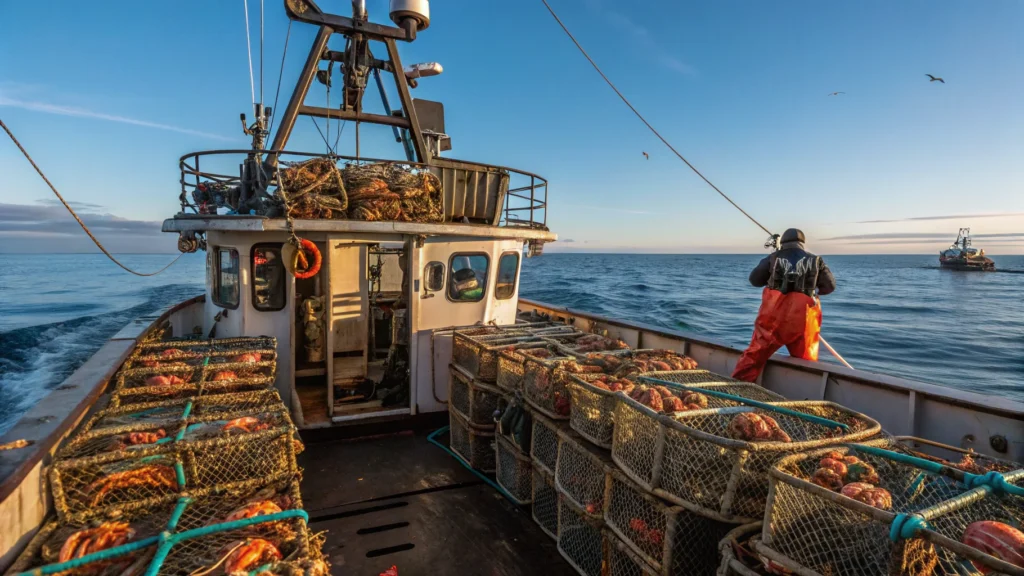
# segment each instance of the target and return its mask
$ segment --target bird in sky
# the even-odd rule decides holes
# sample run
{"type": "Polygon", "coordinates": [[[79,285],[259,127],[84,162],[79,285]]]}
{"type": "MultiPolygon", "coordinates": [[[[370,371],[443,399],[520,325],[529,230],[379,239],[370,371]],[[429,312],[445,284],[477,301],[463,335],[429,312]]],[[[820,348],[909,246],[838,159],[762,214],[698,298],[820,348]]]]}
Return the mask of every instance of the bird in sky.
{"type": "Polygon", "coordinates": [[[831,96],[836,96],[841,94],[845,94],[845,92],[841,92],[841,91],[839,92],[833,92],[826,95],[831,96]]]}
{"type": "Polygon", "coordinates": [[[936,81],[940,82],[944,84],[945,83],[944,79],[940,77],[936,77],[930,74],[926,74],[927,77],[929,77],[931,83],[936,81]]]}
{"type": "Polygon", "coordinates": [[[649,155],[646,151],[642,152],[642,153],[645,158],[645,159],[649,160],[649,155]]]}

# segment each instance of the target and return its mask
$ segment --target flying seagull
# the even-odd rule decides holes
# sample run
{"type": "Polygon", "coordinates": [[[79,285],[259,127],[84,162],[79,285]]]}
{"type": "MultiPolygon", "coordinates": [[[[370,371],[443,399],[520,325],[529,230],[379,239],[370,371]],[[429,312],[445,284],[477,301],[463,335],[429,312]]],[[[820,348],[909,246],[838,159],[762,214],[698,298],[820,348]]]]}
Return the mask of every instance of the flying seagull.
{"type": "Polygon", "coordinates": [[[840,94],[845,94],[845,92],[835,92],[827,94],[829,96],[836,96],[840,94]]]}
{"type": "Polygon", "coordinates": [[[642,152],[642,153],[645,158],[645,159],[649,160],[649,156],[647,152],[642,152]]]}
{"type": "Polygon", "coordinates": [[[938,81],[944,84],[944,79],[940,77],[936,77],[930,74],[926,74],[927,77],[929,77],[931,83],[932,82],[938,81]]]}

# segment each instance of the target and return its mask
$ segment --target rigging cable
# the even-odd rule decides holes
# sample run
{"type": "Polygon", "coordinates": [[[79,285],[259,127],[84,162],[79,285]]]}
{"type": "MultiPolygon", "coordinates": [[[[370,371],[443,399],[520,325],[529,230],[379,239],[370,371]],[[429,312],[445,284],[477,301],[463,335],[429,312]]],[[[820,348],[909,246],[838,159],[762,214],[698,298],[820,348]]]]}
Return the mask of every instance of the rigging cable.
{"type": "MultiPolygon", "coordinates": [[[[647,127],[652,133],[697,175],[741,213],[770,236],[774,234],[748,213],[713,183],[670,144],[643,116],[618,89],[586,51],[554,11],[547,0],[541,0],[544,5],[561,28],[607,84],[630,109],[647,127]]],[[[819,337],[822,344],[844,365],[852,369],[853,367],[828,344],[823,337],[819,337]]]]}
{"type": "Polygon", "coordinates": [[[264,0],[260,0],[260,77],[261,81],[260,100],[260,104],[264,103],[264,0]]]}
{"type": "Polygon", "coordinates": [[[274,105],[271,112],[271,116],[270,127],[268,131],[272,131],[274,121],[276,118],[276,114],[281,83],[286,56],[290,38],[290,32],[293,20],[289,19],[289,23],[286,35],[286,41],[284,46],[276,91],[274,105]]]}
{"type": "Polygon", "coordinates": [[[252,61],[251,46],[248,13],[247,0],[243,0],[245,15],[246,37],[249,68],[250,82],[253,106],[255,111],[255,102],[256,104],[253,71],[252,61]]]}
{"type": "Polygon", "coordinates": [[[546,0],[541,0],[555,20],[593,67],[618,96],[661,142],[665,145],[696,174],[720,195],[752,222],[768,234],[773,235],[768,229],[754,218],[715,185],[673,147],[640,113],[618,89],[585,50],[557,15],[546,0]]]}
{"type": "Polygon", "coordinates": [[[36,171],[64,206],[75,219],[89,237],[102,252],[113,262],[124,270],[132,274],[145,277],[154,276],[161,273],[175,263],[185,252],[180,253],[168,264],[155,272],[149,273],[141,273],[129,268],[116,259],[100,242],[92,233],[86,225],[62,196],[41,170],[4,122],[0,118],[0,125],[36,171]]]}

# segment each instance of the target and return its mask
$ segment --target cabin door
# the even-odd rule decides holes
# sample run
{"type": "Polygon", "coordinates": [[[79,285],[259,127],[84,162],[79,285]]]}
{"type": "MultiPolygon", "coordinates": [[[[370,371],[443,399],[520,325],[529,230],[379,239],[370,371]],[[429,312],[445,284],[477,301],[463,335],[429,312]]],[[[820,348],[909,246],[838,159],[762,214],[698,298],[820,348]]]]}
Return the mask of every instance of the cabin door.
{"type": "Polygon", "coordinates": [[[361,385],[367,376],[369,320],[367,261],[368,245],[348,242],[330,241],[329,267],[328,342],[329,357],[328,370],[328,393],[330,414],[334,416],[335,396],[341,396],[361,385]]]}

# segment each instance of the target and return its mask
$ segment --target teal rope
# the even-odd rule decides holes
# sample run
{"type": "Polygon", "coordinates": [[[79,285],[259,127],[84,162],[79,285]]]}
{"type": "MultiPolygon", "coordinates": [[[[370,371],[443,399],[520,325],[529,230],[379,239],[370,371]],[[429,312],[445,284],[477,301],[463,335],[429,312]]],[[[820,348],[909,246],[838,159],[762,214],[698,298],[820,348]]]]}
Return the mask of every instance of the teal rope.
{"type": "Polygon", "coordinates": [[[191,497],[181,497],[178,501],[176,506],[167,524],[167,530],[172,531],[176,529],[181,517],[188,506],[193,500],[191,497]]]}
{"type": "Polygon", "coordinates": [[[154,536],[120,546],[103,550],[61,563],[52,564],[22,573],[18,576],[33,576],[55,574],[83,566],[92,562],[108,560],[125,555],[140,549],[148,547],[158,542],[159,537],[154,536]]]}
{"type": "Polygon", "coordinates": [[[518,506],[514,499],[508,492],[495,482],[488,477],[469,465],[448,447],[436,440],[436,436],[449,430],[451,426],[445,426],[428,435],[427,441],[439,447],[453,457],[468,470],[500,493],[507,499],[514,504],[518,506]]]}
{"type": "Polygon", "coordinates": [[[994,471],[990,471],[983,475],[977,475],[935,462],[909,455],[890,451],[875,447],[856,444],[850,446],[860,452],[869,454],[906,464],[935,474],[951,478],[962,483],[969,488],[985,487],[997,494],[1009,494],[1017,496],[1024,496],[1024,488],[1009,483],[1001,473],[994,471]]]}
{"type": "Polygon", "coordinates": [[[176,479],[178,483],[180,488],[184,489],[186,485],[186,479],[183,467],[180,461],[176,461],[174,465],[176,479]]]}
{"type": "Polygon", "coordinates": [[[661,385],[666,385],[689,391],[693,391],[750,406],[794,417],[817,424],[832,428],[839,428],[845,432],[851,430],[848,425],[828,419],[807,414],[779,406],[745,398],[735,395],[713,390],[692,386],[681,387],[676,383],[643,376],[639,376],[638,380],[661,385]]]}
{"type": "Polygon", "coordinates": [[[910,539],[916,537],[920,531],[931,528],[928,523],[921,515],[913,514],[909,515],[901,513],[897,514],[890,527],[890,537],[891,541],[896,542],[903,539],[910,539]]]}
{"type": "MultiPolygon", "coordinates": [[[[186,422],[191,412],[194,403],[190,400],[186,405],[181,416],[182,424],[186,422]]],[[[183,440],[187,429],[184,425],[178,432],[174,440],[176,442],[183,440]]]]}

